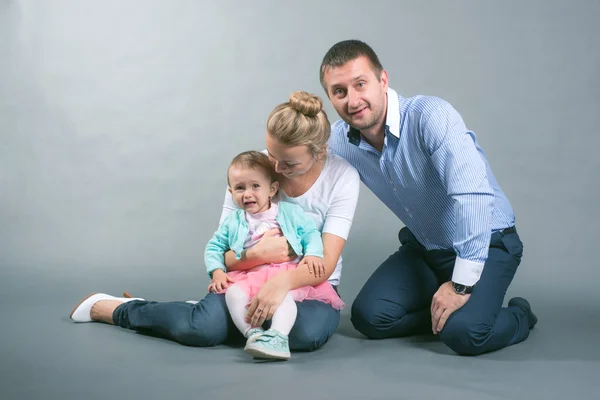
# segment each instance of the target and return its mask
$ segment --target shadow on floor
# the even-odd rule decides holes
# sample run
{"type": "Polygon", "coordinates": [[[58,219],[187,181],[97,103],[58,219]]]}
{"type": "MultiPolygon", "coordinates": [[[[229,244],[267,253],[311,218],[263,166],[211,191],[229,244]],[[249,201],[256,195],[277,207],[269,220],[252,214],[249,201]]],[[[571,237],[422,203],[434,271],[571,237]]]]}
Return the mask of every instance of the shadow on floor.
{"type": "MultiPolygon", "coordinates": [[[[600,346],[589,346],[597,341],[597,335],[600,330],[600,319],[592,313],[580,308],[574,314],[571,310],[554,308],[552,315],[541,310],[539,323],[530,333],[529,337],[524,341],[500,350],[480,355],[476,357],[492,360],[514,361],[535,360],[547,360],[566,361],[570,360],[585,361],[600,361],[600,346]]],[[[342,315],[336,334],[355,340],[367,341],[375,343],[379,342],[387,346],[391,342],[401,346],[420,349],[434,354],[450,356],[460,356],[445,345],[437,335],[420,335],[409,337],[378,340],[370,340],[355,330],[348,315],[342,315]]]]}

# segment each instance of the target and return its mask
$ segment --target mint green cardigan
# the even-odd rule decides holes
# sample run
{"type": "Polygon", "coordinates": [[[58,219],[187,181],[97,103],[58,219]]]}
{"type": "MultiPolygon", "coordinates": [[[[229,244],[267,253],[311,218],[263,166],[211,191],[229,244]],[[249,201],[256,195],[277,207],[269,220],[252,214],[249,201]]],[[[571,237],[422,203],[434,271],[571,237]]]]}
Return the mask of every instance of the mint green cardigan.
{"type": "MultiPolygon", "coordinates": [[[[323,258],[323,248],[321,235],[314,221],[300,206],[287,202],[282,201],[278,203],[278,213],[276,220],[279,224],[283,233],[291,247],[298,256],[314,256],[323,258]]],[[[237,259],[240,259],[244,244],[249,231],[244,210],[239,209],[232,212],[220,225],[218,229],[206,245],[204,258],[208,275],[212,277],[212,272],[216,269],[226,270],[224,262],[224,255],[229,250],[234,250],[237,259]]]]}

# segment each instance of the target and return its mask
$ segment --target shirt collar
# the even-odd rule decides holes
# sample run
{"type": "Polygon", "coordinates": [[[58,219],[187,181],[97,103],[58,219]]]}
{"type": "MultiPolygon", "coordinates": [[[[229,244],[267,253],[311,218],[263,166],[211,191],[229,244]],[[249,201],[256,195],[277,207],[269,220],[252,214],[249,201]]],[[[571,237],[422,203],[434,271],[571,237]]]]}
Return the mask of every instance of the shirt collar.
{"type": "MultiPolygon", "coordinates": [[[[387,93],[386,127],[393,135],[399,138],[400,120],[399,98],[397,92],[388,86],[387,93]]],[[[359,146],[361,139],[361,135],[360,131],[350,126],[347,135],[350,143],[359,146]]]]}

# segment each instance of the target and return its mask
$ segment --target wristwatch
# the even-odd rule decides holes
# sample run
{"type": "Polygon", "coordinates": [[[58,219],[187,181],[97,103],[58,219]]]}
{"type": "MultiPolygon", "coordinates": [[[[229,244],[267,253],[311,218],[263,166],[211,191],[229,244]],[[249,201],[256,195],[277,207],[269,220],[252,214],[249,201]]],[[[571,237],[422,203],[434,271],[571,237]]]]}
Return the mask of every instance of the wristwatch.
{"type": "Polygon", "coordinates": [[[471,294],[473,289],[473,286],[468,286],[464,285],[454,282],[452,282],[453,290],[454,288],[455,293],[462,295],[467,294],[471,294]]]}

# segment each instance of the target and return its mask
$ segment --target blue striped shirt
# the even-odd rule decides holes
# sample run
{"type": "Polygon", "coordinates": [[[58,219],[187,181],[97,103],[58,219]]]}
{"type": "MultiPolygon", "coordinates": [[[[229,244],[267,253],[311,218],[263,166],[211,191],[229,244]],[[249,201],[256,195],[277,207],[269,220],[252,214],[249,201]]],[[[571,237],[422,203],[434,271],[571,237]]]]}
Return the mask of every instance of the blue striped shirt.
{"type": "Polygon", "coordinates": [[[388,87],[387,96],[388,100],[384,144],[381,152],[362,139],[360,132],[341,120],[333,124],[329,146],[333,152],[348,160],[358,171],[362,181],[411,231],[427,250],[444,249],[453,249],[457,255],[452,280],[465,285],[474,285],[480,278],[487,256],[492,232],[513,226],[515,219],[511,204],[499,186],[491,170],[484,153],[478,144],[474,133],[467,129],[460,114],[447,102],[439,98],[430,96],[419,96],[404,98],[388,87]]]}

